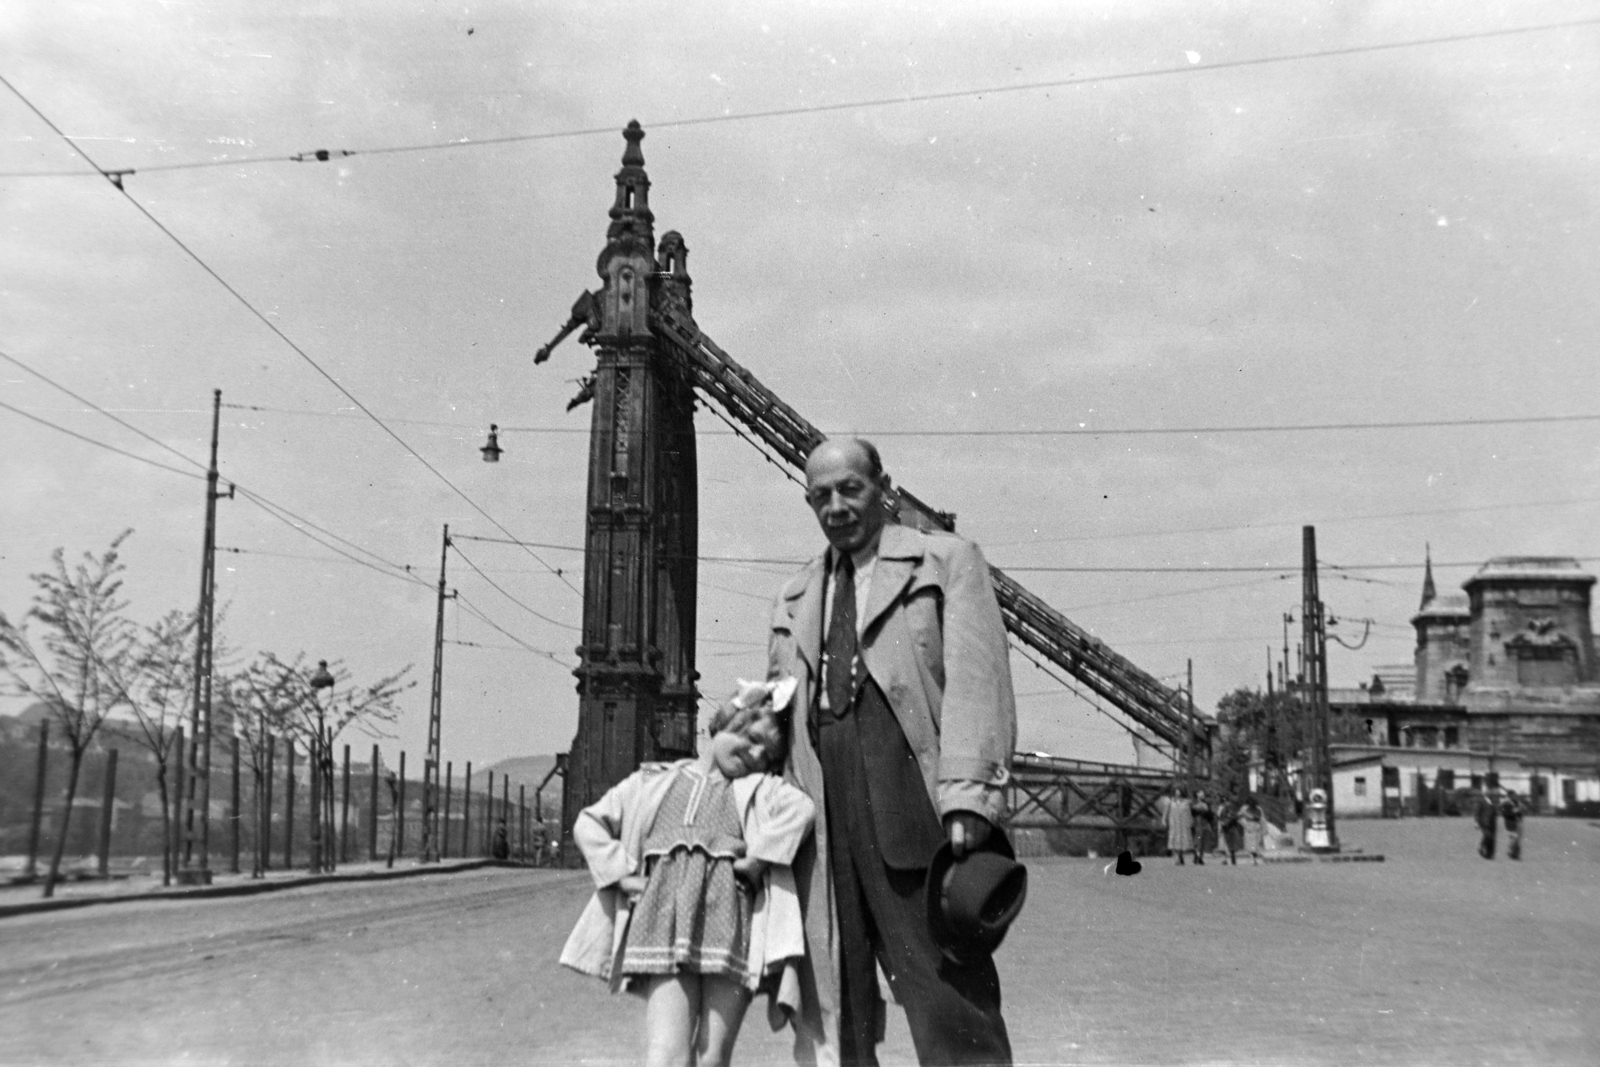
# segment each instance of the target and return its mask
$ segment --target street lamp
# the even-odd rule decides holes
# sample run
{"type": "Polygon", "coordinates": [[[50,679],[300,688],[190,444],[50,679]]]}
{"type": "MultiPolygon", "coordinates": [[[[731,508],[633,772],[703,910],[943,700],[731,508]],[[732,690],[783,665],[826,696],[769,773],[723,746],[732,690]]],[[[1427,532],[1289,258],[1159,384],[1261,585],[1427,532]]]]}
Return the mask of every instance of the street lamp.
{"type": "Polygon", "coordinates": [[[312,872],[317,873],[332,866],[332,853],[331,842],[325,840],[331,829],[331,819],[326,818],[324,808],[331,804],[332,780],[328,772],[331,766],[325,734],[323,703],[319,691],[334,687],[335,680],[329,671],[327,661],[322,659],[309,680],[317,715],[316,742],[313,748],[312,807],[314,814],[312,828],[312,872]]]}
{"type": "Polygon", "coordinates": [[[484,462],[493,463],[498,463],[503,450],[498,443],[498,428],[496,424],[491,424],[486,445],[478,449],[482,454],[484,462]]]}

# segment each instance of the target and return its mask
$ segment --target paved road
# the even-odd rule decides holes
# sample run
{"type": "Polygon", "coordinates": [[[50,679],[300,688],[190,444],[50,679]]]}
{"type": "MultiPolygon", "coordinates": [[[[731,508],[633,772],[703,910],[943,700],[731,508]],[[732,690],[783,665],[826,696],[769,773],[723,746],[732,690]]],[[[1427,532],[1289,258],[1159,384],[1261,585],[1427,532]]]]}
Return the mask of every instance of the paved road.
{"type": "MultiPolygon", "coordinates": [[[[1105,877],[1094,860],[1034,860],[1030,901],[998,960],[1020,1063],[1593,1064],[1600,1055],[1600,830],[1578,820],[1532,819],[1526,862],[1478,861],[1468,819],[1345,824],[1345,841],[1388,854],[1382,865],[1177,868],[1153,859],[1136,879],[1105,877]]],[[[543,1064],[633,1062],[638,1045],[639,1005],[552,964],[589,890],[584,876],[558,872],[498,870],[202,902],[122,904],[0,921],[0,1063],[543,1064]]],[[[740,1063],[790,1063],[787,1037],[770,1033],[756,1010],[739,1042],[740,1063]]],[[[893,1012],[885,1064],[913,1061],[903,1021],[893,1012]]]]}

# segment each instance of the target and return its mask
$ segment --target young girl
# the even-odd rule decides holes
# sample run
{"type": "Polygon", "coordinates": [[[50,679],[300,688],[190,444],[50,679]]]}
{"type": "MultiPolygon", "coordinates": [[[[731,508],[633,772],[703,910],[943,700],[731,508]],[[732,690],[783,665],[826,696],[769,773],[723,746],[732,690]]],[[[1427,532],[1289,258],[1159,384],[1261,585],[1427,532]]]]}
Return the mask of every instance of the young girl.
{"type": "Polygon", "coordinates": [[[700,758],[643,766],[576,817],[573,832],[598,889],[566,946],[560,962],[610,981],[612,991],[629,988],[645,995],[648,1067],[714,1067],[727,1063],[754,989],[804,953],[803,932],[789,864],[814,823],[814,805],[804,793],[766,771],[781,768],[786,753],[793,679],[772,683],[741,683],[739,694],[712,718],[710,743],[700,758]]]}

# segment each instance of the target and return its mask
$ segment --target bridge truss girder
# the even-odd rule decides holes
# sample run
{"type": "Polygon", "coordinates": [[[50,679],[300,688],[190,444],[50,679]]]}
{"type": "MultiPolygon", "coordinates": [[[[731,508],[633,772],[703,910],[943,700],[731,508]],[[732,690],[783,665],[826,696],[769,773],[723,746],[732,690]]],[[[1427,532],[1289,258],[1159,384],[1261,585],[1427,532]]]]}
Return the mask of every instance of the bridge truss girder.
{"type": "MultiPolygon", "coordinates": [[[[1055,664],[1125,716],[1134,732],[1142,730],[1176,751],[1202,751],[1210,742],[1205,725],[1189,715],[1185,694],[1166,686],[1061,614],[997,567],[991,566],[991,575],[1007,630],[1020,642],[1055,664]]],[[[694,387],[796,469],[803,470],[807,454],[827,436],[782,400],[699,329],[684,302],[663,285],[652,298],[650,328],[665,341],[662,349],[675,359],[694,387]]],[[[953,530],[953,516],[930,507],[904,488],[896,488],[897,520],[925,528],[953,530]]]]}

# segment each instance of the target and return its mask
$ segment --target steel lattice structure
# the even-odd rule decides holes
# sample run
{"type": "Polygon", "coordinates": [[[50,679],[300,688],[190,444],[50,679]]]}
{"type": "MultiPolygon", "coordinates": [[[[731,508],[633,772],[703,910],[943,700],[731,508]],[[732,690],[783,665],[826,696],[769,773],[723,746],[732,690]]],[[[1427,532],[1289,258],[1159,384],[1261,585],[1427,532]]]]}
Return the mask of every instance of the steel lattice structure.
{"type": "MultiPolygon", "coordinates": [[[[1176,749],[1185,747],[1185,732],[1192,732],[1191,744],[1206,745],[1206,732],[1188,716],[1185,695],[1166,686],[1061,614],[997,567],[991,566],[991,575],[1008,631],[1122,712],[1134,724],[1176,749]]],[[[665,286],[656,291],[651,306],[651,328],[670,342],[666,347],[697,390],[797,469],[803,469],[807,454],[827,436],[773,393],[698,328],[684,303],[665,286]]],[[[955,524],[948,513],[937,511],[903,488],[896,488],[901,522],[951,531],[955,524]]]]}

